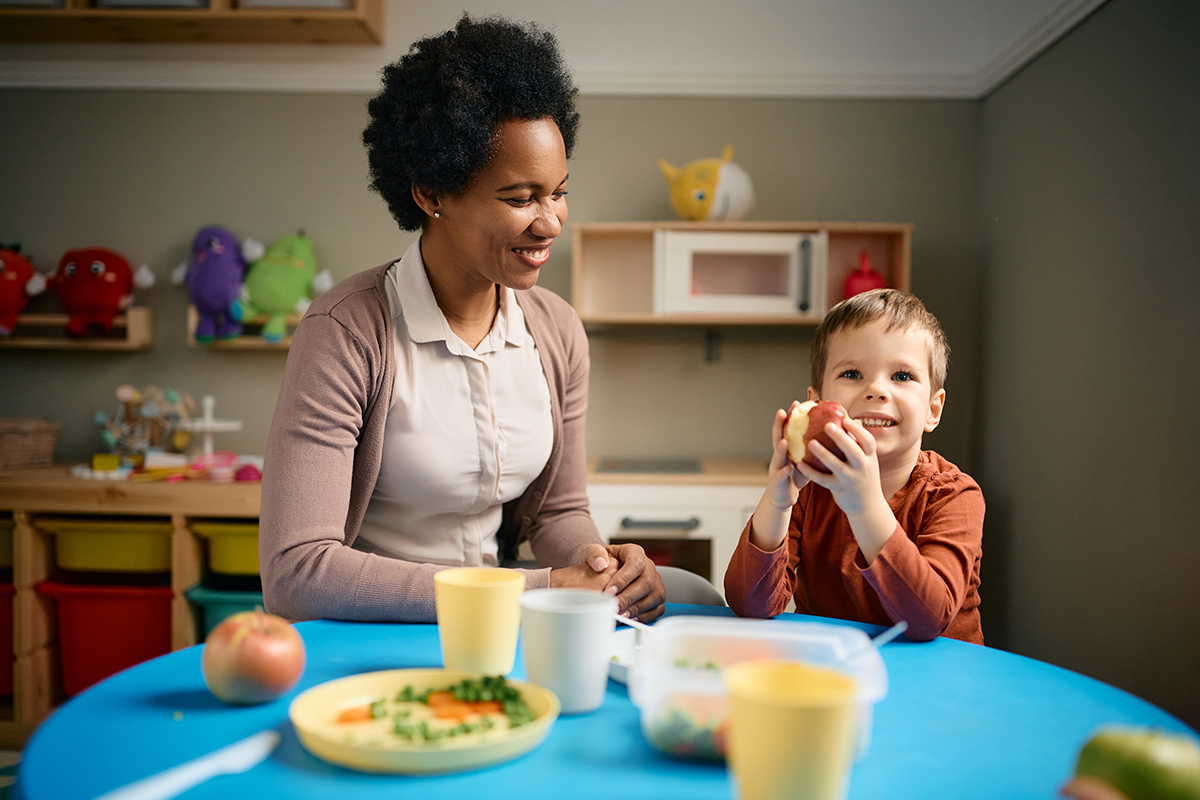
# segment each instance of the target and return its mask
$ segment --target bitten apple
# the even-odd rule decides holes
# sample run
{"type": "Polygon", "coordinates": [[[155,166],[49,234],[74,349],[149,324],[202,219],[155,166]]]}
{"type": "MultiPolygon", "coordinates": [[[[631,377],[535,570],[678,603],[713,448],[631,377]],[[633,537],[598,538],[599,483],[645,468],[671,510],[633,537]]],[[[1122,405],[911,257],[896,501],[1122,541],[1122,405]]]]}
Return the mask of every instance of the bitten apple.
{"type": "Polygon", "coordinates": [[[844,459],[844,454],[825,431],[825,425],[831,422],[839,426],[844,426],[846,412],[839,403],[831,401],[808,401],[798,405],[789,415],[785,423],[785,434],[788,444],[789,457],[793,464],[798,464],[802,461],[820,472],[827,473],[832,472],[808,453],[807,443],[814,439],[818,441],[839,459],[844,459]]]}
{"type": "Polygon", "coordinates": [[[276,699],[296,685],[302,674],[305,662],[305,649],[299,633],[286,619],[260,611],[246,611],[230,615],[211,630],[205,643],[202,656],[202,670],[204,679],[211,692],[220,699],[234,704],[256,704],[276,699]]]}

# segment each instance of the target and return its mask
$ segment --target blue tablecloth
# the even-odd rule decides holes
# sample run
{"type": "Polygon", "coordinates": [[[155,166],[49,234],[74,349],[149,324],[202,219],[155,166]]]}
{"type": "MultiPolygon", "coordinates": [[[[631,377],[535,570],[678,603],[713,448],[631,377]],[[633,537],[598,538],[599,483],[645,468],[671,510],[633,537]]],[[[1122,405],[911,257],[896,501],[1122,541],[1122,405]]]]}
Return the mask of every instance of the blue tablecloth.
{"type": "MultiPolygon", "coordinates": [[[[277,701],[256,707],[230,707],[215,699],[202,684],[200,645],[157,658],[107,679],[60,706],[35,733],[26,748],[17,779],[17,793],[28,800],[86,799],[201,755],[268,727],[280,730],[283,742],[269,759],[243,775],[218,777],[186,793],[187,800],[242,797],[335,800],[339,798],[555,798],[728,800],[732,790],[723,767],[679,761],[652,751],[641,735],[638,714],[622,685],[611,680],[604,706],[590,715],[560,717],[543,745],[514,761],[475,772],[429,777],[367,775],[327,764],[304,751],[287,719],[288,704],[298,692],[325,681],[366,671],[441,665],[437,628],[433,625],[367,624],[316,621],[299,624],[309,659],[297,689],[277,701]]],[[[1007,652],[945,639],[915,644],[902,637],[882,648],[890,683],[889,695],[876,706],[870,750],[852,771],[850,798],[1053,798],[1073,769],[1078,749],[1099,724],[1110,723],[1152,725],[1176,731],[1191,731],[1184,723],[1146,701],[1085,676],[1007,652]]],[[[725,608],[670,605],[667,614],[732,614],[725,608]]],[[[784,614],[776,624],[815,618],[784,614]]],[[[856,625],[874,635],[882,628],[856,625]]],[[[524,678],[519,656],[515,677],[524,678]]]]}

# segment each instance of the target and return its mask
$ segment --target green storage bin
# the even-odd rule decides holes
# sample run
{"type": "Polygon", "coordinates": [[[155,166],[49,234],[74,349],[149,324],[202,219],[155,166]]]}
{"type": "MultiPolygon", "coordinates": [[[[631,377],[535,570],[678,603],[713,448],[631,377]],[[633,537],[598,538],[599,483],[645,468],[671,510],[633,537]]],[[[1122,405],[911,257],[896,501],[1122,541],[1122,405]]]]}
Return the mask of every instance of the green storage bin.
{"type": "Polygon", "coordinates": [[[209,568],[212,572],[228,575],[259,575],[258,546],[258,523],[212,522],[193,522],[190,527],[198,535],[208,540],[209,568]]]}
{"type": "Polygon", "coordinates": [[[60,569],[72,571],[136,572],[150,573],[169,572],[171,567],[171,536],[173,529],[170,521],[80,517],[76,518],[42,518],[37,521],[37,527],[55,535],[56,563],[60,569]]]}
{"type": "Polygon", "coordinates": [[[224,619],[236,613],[263,608],[263,596],[261,592],[243,591],[226,591],[213,589],[197,584],[184,591],[184,595],[193,605],[196,610],[199,629],[203,631],[204,639],[224,619]]]}

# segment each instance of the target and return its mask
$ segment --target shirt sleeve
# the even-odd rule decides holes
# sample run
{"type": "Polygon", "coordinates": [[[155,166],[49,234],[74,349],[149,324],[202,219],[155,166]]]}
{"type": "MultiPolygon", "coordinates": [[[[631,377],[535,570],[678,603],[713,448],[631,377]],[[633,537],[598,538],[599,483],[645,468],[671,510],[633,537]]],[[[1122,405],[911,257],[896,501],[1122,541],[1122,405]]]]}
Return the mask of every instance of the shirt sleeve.
{"type": "Polygon", "coordinates": [[[799,558],[799,541],[803,520],[802,505],[798,503],[793,507],[786,538],[776,550],[769,552],[760,549],[749,540],[753,519],[746,523],[725,574],[724,581],[726,600],[733,611],[740,617],[764,618],[775,616],[785,611],[796,587],[799,558]]]}
{"type": "Polygon", "coordinates": [[[868,568],[860,551],[855,560],[864,578],[875,590],[890,618],[908,622],[907,636],[916,640],[931,640],[941,635],[959,612],[967,595],[974,565],[981,551],[984,502],[979,486],[964,476],[957,481],[931,489],[917,531],[911,536],[899,524],[879,555],[868,568]]]}

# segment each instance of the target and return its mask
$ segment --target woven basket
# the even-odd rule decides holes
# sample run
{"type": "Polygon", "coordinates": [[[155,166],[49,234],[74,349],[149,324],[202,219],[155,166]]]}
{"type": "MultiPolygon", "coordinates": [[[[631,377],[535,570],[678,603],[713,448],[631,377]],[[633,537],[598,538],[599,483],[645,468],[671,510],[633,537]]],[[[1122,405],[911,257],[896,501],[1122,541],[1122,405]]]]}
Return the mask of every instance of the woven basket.
{"type": "Polygon", "coordinates": [[[0,470],[9,470],[52,465],[53,455],[60,427],[58,422],[52,420],[25,418],[0,418],[0,470]]]}

